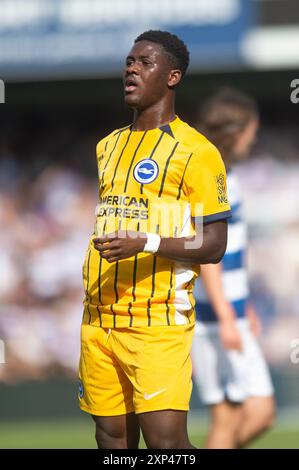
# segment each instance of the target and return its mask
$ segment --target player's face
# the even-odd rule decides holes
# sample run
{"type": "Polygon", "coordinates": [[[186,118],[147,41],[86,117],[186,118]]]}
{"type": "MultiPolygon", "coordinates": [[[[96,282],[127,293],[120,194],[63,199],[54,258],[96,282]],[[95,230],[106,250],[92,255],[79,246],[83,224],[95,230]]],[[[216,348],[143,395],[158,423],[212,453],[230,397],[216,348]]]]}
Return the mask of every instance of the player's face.
{"type": "Polygon", "coordinates": [[[158,44],[147,41],[141,41],[134,44],[126,59],[126,64],[123,75],[125,102],[130,107],[141,110],[149,107],[157,103],[167,94],[169,90],[168,86],[171,79],[171,68],[166,55],[162,47],[158,44]]]}
{"type": "Polygon", "coordinates": [[[252,119],[248,124],[244,130],[239,134],[236,140],[234,148],[234,155],[236,159],[242,159],[247,157],[256,139],[256,135],[259,127],[258,119],[252,119]]]}

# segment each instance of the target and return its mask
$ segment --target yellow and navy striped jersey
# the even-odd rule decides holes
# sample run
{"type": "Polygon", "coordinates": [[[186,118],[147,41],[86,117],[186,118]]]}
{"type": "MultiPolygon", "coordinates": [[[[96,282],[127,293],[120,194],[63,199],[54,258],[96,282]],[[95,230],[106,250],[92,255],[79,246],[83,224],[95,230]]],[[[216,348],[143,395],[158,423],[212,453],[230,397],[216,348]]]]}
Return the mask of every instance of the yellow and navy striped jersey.
{"type": "Polygon", "coordinates": [[[157,233],[166,237],[184,237],[195,233],[194,220],[201,219],[203,223],[227,218],[231,215],[226,193],[226,177],[224,165],[218,150],[202,135],[177,117],[169,125],[146,131],[133,131],[130,126],[114,131],[97,144],[97,156],[99,176],[99,201],[96,211],[95,231],[90,241],[83,268],[83,276],[85,293],[83,321],[93,325],[111,328],[138,326],[180,325],[194,322],[194,303],[192,295],[193,281],[198,273],[196,267],[164,258],[156,254],[140,253],[133,257],[108,264],[93,247],[92,238],[121,230],[126,230],[157,233]]]}

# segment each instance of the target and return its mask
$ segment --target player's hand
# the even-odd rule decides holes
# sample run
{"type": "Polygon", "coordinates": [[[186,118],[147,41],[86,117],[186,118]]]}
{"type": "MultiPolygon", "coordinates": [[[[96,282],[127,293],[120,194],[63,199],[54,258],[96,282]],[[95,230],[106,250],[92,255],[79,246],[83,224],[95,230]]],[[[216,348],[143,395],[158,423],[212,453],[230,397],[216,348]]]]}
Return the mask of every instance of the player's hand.
{"type": "Polygon", "coordinates": [[[220,320],[219,325],[219,333],[222,345],[225,349],[229,350],[233,350],[242,351],[242,341],[240,333],[238,329],[237,324],[235,319],[226,319],[224,320],[220,320]]]}
{"type": "Polygon", "coordinates": [[[98,237],[93,239],[94,246],[97,251],[99,251],[101,257],[105,259],[110,263],[114,262],[134,256],[138,253],[143,251],[145,245],[147,241],[147,237],[145,233],[141,232],[125,231],[122,230],[108,234],[103,237],[98,237]]]}

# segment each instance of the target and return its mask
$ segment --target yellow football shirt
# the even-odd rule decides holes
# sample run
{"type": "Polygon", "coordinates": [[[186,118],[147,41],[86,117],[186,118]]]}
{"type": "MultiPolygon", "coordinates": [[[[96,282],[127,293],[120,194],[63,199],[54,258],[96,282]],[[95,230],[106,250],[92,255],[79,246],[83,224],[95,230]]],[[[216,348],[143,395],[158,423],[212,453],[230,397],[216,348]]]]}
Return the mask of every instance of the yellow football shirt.
{"type": "Polygon", "coordinates": [[[202,219],[203,223],[228,218],[230,214],[230,208],[226,194],[226,177],[224,165],[218,150],[201,134],[177,117],[168,125],[146,131],[132,131],[130,126],[114,131],[97,144],[97,156],[99,175],[99,201],[96,211],[95,231],[90,241],[83,268],[83,276],[85,293],[83,322],[107,328],[116,327],[167,325],[180,325],[194,322],[193,280],[198,273],[196,267],[164,258],[156,254],[140,253],[133,257],[110,264],[93,247],[92,238],[120,230],[126,230],[157,233],[167,237],[181,237],[194,234],[194,221],[202,219]]]}

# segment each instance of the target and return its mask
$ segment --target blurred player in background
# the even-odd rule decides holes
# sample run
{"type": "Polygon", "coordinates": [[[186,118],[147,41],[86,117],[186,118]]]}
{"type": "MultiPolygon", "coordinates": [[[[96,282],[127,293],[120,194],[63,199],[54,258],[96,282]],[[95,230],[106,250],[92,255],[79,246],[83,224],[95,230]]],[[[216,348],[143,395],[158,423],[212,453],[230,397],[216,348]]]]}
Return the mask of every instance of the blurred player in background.
{"type": "Polygon", "coordinates": [[[227,169],[227,190],[233,216],[228,221],[228,236],[227,249],[222,261],[218,264],[201,266],[201,277],[196,280],[194,290],[196,305],[196,324],[192,355],[194,378],[198,386],[203,403],[210,406],[211,424],[207,444],[208,448],[236,448],[245,446],[271,426],[275,412],[273,389],[268,369],[256,338],[260,330],[259,320],[253,308],[248,301],[248,288],[246,262],[246,228],[242,212],[242,205],[237,177],[232,168],[234,163],[246,158],[255,139],[259,124],[259,119],[256,105],[252,99],[241,93],[229,89],[220,91],[204,104],[201,109],[199,127],[201,132],[217,146],[221,153],[227,169]]]}
{"type": "Polygon", "coordinates": [[[125,103],[134,110],[133,124],[114,131],[97,144],[97,154],[99,173],[99,202],[97,213],[96,233],[90,242],[84,267],[85,305],[82,329],[79,394],[81,409],[90,413],[96,422],[96,437],[99,448],[138,448],[140,427],[148,448],[191,448],[187,433],[187,414],[192,386],[190,353],[195,321],[192,292],[193,282],[196,272],[194,265],[219,262],[226,251],[227,219],[231,214],[225,191],[225,167],[218,151],[207,139],[176,116],[174,108],[175,90],[185,73],[189,62],[189,53],[184,43],[174,35],[160,31],[148,31],[137,38],[127,58],[124,73],[125,103]],[[168,209],[173,204],[176,208],[173,218],[168,219],[168,209]]]}

